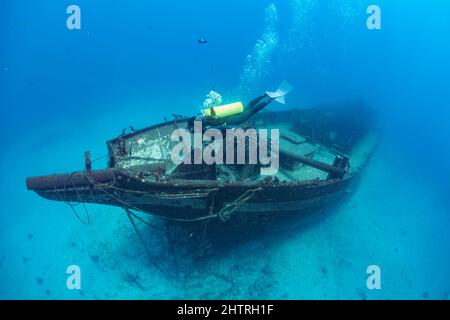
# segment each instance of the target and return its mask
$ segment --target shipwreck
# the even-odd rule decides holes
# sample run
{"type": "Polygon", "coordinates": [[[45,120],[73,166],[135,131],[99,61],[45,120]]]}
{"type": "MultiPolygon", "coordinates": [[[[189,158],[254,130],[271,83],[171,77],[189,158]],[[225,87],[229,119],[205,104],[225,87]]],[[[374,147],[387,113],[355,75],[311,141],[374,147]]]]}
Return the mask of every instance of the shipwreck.
{"type": "Polygon", "coordinates": [[[273,177],[260,175],[260,164],[174,164],[171,158],[171,150],[176,142],[172,141],[171,135],[174,130],[188,127],[188,118],[177,116],[173,121],[167,121],[139,130],[122,134],[107,142],[107,168],[93,171],[89,154],[85,154],[85,169],[68,173],[47,175],[27,178],[26,187],[46,199],[71,203],[90,203],[121,207],[129,213],[136,212],[154,215],[172,224],[181,226],[189,238],[204,237],[208,234],[249,234],[255,231],[267,231],[274,227],[290,227],[296,221],[318,216],[351,195],[362,172],[376,148],[378,136],[375,126],[375,116],[369,108],[357,105],[329,106],[310,109],[260,112],[240,127],[247,128],[279,128],[279,169],[273,177]]]}

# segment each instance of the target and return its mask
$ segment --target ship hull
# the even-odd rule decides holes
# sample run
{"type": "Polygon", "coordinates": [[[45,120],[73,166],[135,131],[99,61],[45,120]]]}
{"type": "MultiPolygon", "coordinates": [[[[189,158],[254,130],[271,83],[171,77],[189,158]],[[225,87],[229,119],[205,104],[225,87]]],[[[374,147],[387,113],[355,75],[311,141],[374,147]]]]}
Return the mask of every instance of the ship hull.
{"type": "Polygon", "coordinates": [[[78,202],[110,205],[158,216],[169,221],[194,229],[207,224],[212,233],[223,231],[227,233],[251,229],[263,231],[275,226],[282,227],[309,220],[311,217],[324,215],[328,208],[340,202],[352,193],[353,186],[359,175],[347,176],[346,178],[322,181],[317,180],[285,183],[272,182],[222,183],[218,181],[196,181],[168,180],[150,183],[141,181],[124,170],[107,169],[98,171],[82,171],[73,173],[30,178],[27,181],[28,188],[33,190],[44,198],[69,203],[78,202]],[[247,193],[248,197],[241,198],[247,193]]]}
{"type": "Polygon", "coordinates": [[[207,165],[185,164],[175,165],[171,159],[171,151],[175,143],[171,135],[174,130],[186,129],[188,122],[185,118],[159,124],[120,136],[107,142],[108,150],[108,168],[101,170],[92,170],[89,155],[86,155],[86,169],[78,172],[27,178],[27,187],[46,199],[74,203],[90,203],[120,207],[129,213],[138,212],[153,215],[167,221],[167,225],[181,227],[189,237],[205,237],[230,235],[234,238],[255,233],[288,228],[307,222],[331,212],[330,208],[339,204],[349,196],[377,146],[378,134],[374,127],[371,112],[363,113],[359,107],[351,108],[321,108],[312,110],[265,113],[253,119],[253,128],[280,127],[280,171],[274,176],[264,177],[257,174],[259,167],[252,165],[207,165]]]}

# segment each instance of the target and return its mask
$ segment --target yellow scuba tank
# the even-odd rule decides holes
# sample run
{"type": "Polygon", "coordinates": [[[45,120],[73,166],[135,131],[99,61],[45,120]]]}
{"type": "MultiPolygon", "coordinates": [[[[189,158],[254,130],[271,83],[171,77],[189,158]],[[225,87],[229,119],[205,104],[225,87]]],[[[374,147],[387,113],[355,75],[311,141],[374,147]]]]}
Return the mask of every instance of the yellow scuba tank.
{"type": "Polygon", "coordinates": [[[225,117],[242,113],[244,111],[244,107],[242,103],[240,102],[235,102],[237,103],[233,103],[220,106],[211,107],[203,110],[202,112],[205,117],[216,117],[221,118],[225,117]]]}

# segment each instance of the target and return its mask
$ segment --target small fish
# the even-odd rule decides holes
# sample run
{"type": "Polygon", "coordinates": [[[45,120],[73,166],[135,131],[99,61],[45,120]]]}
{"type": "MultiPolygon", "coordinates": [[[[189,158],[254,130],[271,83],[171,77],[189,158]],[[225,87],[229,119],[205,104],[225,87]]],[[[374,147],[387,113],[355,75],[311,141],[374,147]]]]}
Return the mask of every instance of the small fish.
{"type": "Polygon", "coordinates": [[[208,41],[204,38],[199,38],[198,41],[199,44],[206,44],[208,41]]]}

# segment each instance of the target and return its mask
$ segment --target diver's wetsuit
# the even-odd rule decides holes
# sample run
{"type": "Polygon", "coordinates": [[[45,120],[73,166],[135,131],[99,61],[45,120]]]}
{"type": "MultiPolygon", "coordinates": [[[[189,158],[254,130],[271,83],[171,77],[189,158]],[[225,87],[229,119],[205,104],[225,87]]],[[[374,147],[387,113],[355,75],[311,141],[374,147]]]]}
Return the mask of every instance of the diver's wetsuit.
{"type": "Polygon", "coordinates": [[[265,94],[252,100],[245,108],[243,112],[239,114],[221,118],[215,117],[204,117],[200,120],[195,117],[189,119],[189,127],[193,127],[193,122],[197,120],[198,121],[202,121],[203,127],[204,128],[208,126],[213,127],[233,125],[237,125],[241,124],[245,122],[255,114],[261,110],[274,100],[265,94]]]}

